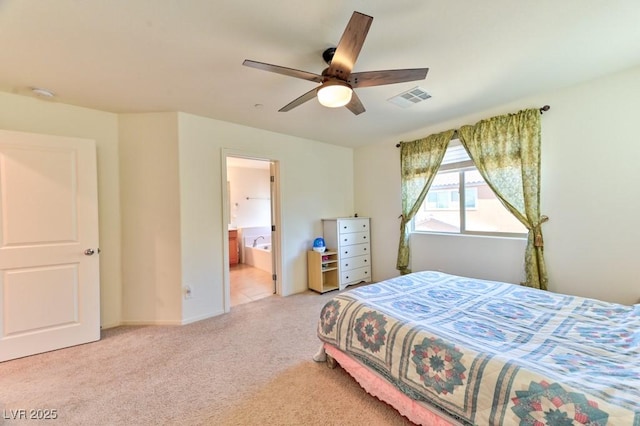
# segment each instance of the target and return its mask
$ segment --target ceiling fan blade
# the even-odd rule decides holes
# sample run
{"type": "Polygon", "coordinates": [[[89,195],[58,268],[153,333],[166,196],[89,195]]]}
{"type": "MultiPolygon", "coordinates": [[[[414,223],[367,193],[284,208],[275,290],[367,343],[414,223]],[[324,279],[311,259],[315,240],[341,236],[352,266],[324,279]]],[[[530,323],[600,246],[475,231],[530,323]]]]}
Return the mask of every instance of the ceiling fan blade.
{"type": "Polygon", "coordinates": [[[244,60],[243,65],[254,68],[276,73],[281,74],[288,76],[306,80],[316,82],[321,84],[324,78],[320,75],[313,73],[295,69],[279,66],[255,61],[249,60],[244,60]]]}
{"type": "Polygon", "coordinates": [[[346,105],[345,105],[353,114],[358,115],[366,111],[362,103],[357,95],[355,91],[353,91],[351,101],[346,105]]]}
{"type": "Polygon", "coordinates": [[[358,12],[354,12],[337,46],[328,70],[328,75],[347,81],[367,35],[373,19],[372,17],[358,12]]]}
{"type": "Polygon", "coordinates": [[[317,93],[317,88],[315,88],[297,98],[291,102],[280,109],[279,112],[286,112],[316,97],[317,93]]]}
{"type": "Polygon", "coordinates": [[[396,70],[374,71],[354,73],[349,77],[348,82],[352,87],[369,87],[413,81],[425,79],[429,68],[420,68],[418,69],[404,69],[396,70]]]}

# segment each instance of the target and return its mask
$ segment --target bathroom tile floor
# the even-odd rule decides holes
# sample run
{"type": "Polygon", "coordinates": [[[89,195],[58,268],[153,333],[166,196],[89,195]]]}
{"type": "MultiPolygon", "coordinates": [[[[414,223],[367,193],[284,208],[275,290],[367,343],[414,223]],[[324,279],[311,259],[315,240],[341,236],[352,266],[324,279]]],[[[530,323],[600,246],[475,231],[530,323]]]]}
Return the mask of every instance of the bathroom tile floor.
{"type": "Polygon", "coordinates": [[[230,284],[231,306],[235,306],[264,298],[273,295],[273,282],[271,278],[272,274],[263,270],[244,264],[230,265],[230,284]]]}

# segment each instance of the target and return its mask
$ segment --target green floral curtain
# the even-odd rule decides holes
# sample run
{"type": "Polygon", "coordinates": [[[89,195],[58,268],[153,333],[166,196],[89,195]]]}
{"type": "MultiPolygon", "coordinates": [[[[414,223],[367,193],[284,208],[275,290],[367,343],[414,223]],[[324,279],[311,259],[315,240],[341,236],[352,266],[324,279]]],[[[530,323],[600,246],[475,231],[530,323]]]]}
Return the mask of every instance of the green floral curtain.
{"type": "Polygon", "coordinates": [[[543,254],[543,241],[541,224],[549,218],[540,215],[540,165],[541,139],[540,110],[530,109],[513,114],[503,115],[480,121],[472,126],[464,126],[459,129],[459,137],[482,176],[508,210],[529,229],[525,257],[526,282],[522,285],[546,290],[548,279],[543,254]]]}
{"type": "Polygon", "coordinates": [[[428,136],[428,137],[410,142],[401,143],[401,172],[402,210],[400,230],[400,238],[396,268],[404,275],[411,272],[408,267],[410,251],[409,246],[410,222],[417,212],[423,201],[442,161],[448,144],[454,133],[454,129],[437,134],[428,136]]]}

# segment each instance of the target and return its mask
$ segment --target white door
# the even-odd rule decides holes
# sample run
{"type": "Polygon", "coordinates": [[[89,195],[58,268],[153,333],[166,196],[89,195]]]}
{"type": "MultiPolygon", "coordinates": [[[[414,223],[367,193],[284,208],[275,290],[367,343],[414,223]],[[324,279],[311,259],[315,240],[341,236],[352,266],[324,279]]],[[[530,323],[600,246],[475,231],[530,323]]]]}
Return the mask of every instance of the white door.
{"type": "Polygon", "coordinates": [[[7,360],[98,340],[100,336],[97,183],[95,142],[91,140],[16,132],[0,130],[0,361],[7,360]]]}

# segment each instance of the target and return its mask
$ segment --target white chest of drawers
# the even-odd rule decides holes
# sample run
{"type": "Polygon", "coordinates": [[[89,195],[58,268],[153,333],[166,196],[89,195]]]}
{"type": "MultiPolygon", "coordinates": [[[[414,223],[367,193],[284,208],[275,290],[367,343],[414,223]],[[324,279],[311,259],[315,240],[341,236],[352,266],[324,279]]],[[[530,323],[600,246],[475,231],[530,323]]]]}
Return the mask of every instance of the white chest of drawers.
{"type": "Polygon", "coordinates": [[[371,282],[370,227],[370,218],[336,218],[334,219],[322,219],[323,229],[323,236],[327,247],[336,250],[338,254],[339,272],[339,288],[342,289],[349,285],[361,282],[371,282]]]}

